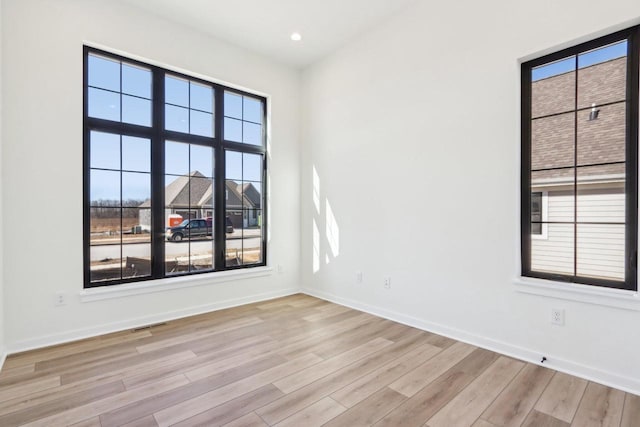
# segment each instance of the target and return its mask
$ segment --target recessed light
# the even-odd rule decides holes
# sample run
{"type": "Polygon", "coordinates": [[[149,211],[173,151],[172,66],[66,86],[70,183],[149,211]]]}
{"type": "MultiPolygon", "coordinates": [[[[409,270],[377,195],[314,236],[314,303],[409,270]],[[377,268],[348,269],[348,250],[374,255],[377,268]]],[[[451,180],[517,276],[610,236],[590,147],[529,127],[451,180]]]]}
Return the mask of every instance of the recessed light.
{"type": "Polygon", "coordinates": [[[301,41],[302,39],[301,33],[295,32],[293,33],[292,33],[290,37],[292,41],[301,41]]]}

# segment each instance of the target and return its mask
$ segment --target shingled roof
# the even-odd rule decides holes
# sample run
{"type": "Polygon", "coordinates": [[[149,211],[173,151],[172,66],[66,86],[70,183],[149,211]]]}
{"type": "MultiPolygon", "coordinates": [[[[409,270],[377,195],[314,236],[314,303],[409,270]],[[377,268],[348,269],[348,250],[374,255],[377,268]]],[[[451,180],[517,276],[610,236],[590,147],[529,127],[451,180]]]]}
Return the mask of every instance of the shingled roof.
{"type": "MultiPolygon", "coordinates": [[[[176,177],[165,189],[165,202],[168,207],[178,207],[201,206],[212,205],[213,183],[212,179],[206,177],[198,171],[194,171],[187,175],[176,177]]],[[[252,183],[238,184],[236,181],[226,180],[226,186],[229,193],[228,204],[228,208],[260,209],[261,205],[261,194],[252,183]]],[[[150,201],[147,200],[140,205],[141,208],[150,208],[150,201]]]]}
{"type": "MultiPolygon", "coordinates": [[[[571,110],[575,109],[576,78],[575,71],[561,74],[532,82],[531,162],[533,183],[556,182],[573,182],[574,174],[573,169],[534,171],[539,169],[566,167],[572,168],[576,156],[578,166],[625,161],[625,108],[626,56],[578,69],[578,108],[588,108],[575,113],[571,110]],[[599,114],[597,120],[589,120],[592,103],[596,104],[599,114]],[[577,123],[577,156],[573,149],[577,123]],[[600,106],[608,103],[612,105],[600,106]]],[[[624,178],[624,168],[619,165],[579,168],[579,180],[593,181],[593,177],[601,175],[609,180],[615,177],[624,178]]]]}

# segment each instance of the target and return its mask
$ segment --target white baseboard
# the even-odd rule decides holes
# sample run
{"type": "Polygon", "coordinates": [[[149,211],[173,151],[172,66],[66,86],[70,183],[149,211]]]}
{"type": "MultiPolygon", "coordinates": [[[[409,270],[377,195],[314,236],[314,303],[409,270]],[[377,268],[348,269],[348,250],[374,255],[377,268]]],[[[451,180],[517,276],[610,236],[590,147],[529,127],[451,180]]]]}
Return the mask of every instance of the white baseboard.
{"type": "Polygon", "coordinates": [[[70,342],[106,334],[164,322],[233,307],[282,297],[300,293],[299,288],[292,288],[263,293],[250,296],[226,300],[214,303],[191,307],[184,309],[126,320],[55,334],[47,335],[10,344],[4,354],[12,354],[70,342]]]}
{"type": "Polygon", "coordinates": [[[2,370],[3,366],[8,354],[7,353],[4,348],[1,348],[0,351],[0,373],[2,370]]]}
{"type": "Polygon", "coordinates": [[[636,379],[625,377],[618,374],[597,369],[575,362],[554,357],[552,354],[512,345],[504,342],[481,336],[462,330],[431,322],[379,307],[370,305],[317,290],[306,288],[302,288],[301,292],[306,294],[365,312],[403,324],[470,344],[534,364],[539,365],[588,380],[638,395],[640,395],[640,381],[636,379]],[[543,353],[548,358],[542,365],[541,360],[543,353]]]}

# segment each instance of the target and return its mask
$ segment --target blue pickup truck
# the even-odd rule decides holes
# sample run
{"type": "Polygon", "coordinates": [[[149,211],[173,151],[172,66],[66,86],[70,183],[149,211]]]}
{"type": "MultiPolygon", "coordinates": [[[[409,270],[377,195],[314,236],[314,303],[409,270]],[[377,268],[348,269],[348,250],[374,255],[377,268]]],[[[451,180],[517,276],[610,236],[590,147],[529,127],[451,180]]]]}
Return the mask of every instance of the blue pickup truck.
{"type": "MultiPolygon", "coordinates": [[[[212,217],[206,218],[188,219],[176,226],[168,228],[166,232],[166,239],[170,241],[179,242],[185,239],[203,238],[212,236],[212,232],[213,228],[212,223],[212,217]]],[[[233,233],[234,230],[230,218],[226,216],[226,233],[233,233]]]]}

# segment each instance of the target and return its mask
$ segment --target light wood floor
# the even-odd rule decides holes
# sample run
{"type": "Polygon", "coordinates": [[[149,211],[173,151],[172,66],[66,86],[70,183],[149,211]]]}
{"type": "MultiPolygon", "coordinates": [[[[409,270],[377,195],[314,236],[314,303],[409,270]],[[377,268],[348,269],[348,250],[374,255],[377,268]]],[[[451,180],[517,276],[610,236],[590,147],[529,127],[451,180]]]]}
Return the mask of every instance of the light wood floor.
{"type": "Polygon", "coordinates": [[[123,332],[8,357],[0,377],[0,426],[186,426],[348,426],[465,426],[484,427],[507,426],[640,426],[640,397],[633,395],[366,314],[304,295],[293,296],[211,313],[135,331],[123,332]]]}

